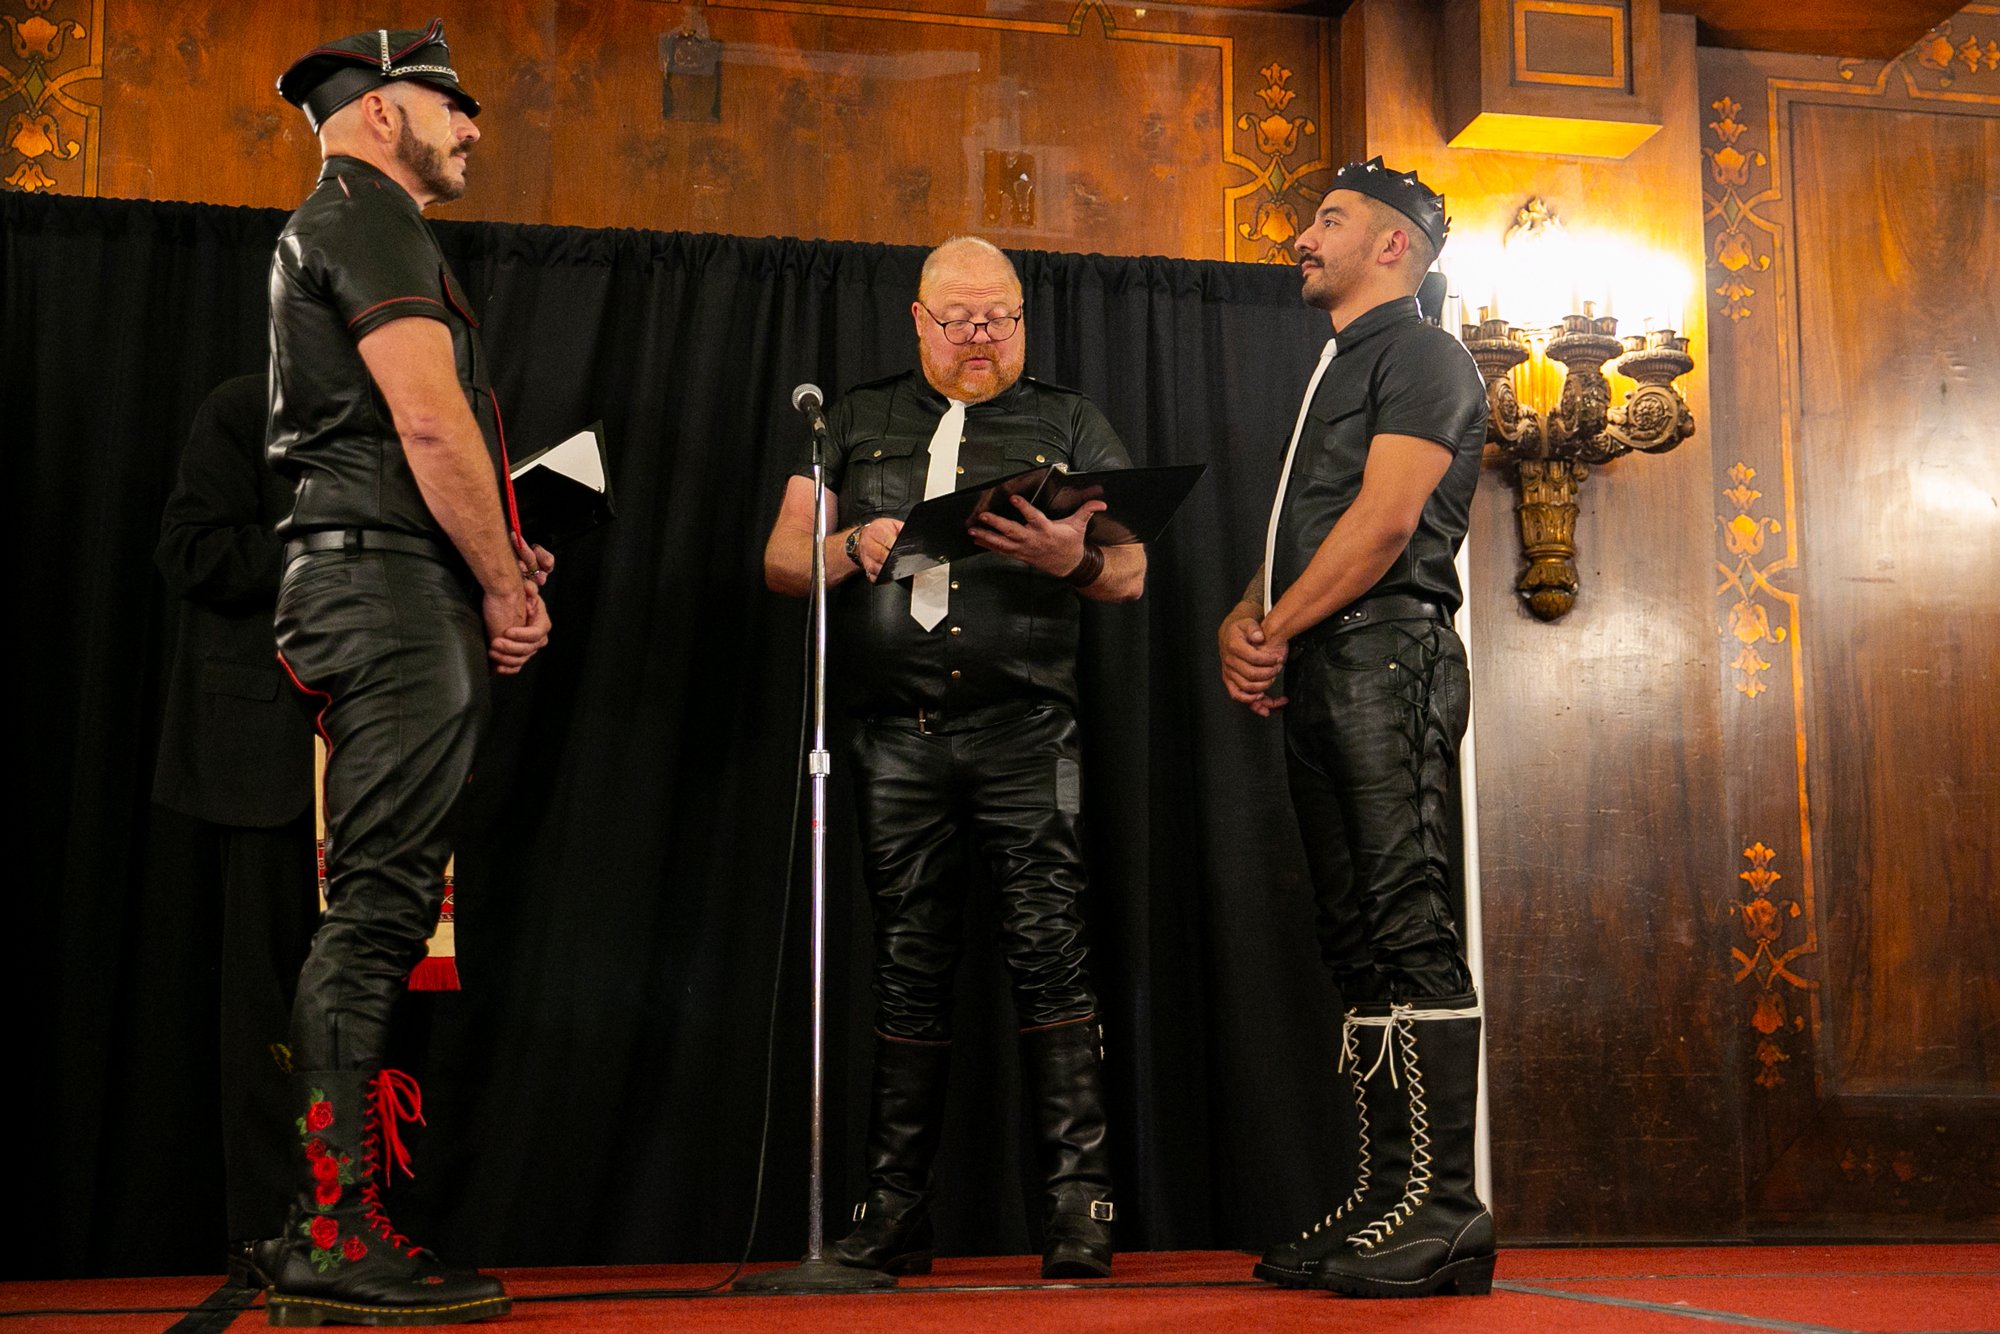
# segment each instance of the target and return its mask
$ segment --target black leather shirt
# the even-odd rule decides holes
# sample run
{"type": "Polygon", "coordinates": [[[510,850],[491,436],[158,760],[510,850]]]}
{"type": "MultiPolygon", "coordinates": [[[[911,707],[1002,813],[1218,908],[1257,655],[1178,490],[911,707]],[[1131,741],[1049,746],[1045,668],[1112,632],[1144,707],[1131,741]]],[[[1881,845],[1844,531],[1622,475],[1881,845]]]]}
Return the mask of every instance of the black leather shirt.
{"type": "MultiPolygon", "coordinates": [[[[929,632],[910,616],[910,580],[874,585],[857,575],[835,589],[831,611],[841,650],[835,668],[855,713],[912,715],[920,708],[950,713],[1015,701],[1047,700],[1075,705],[1079,596],[1064,582],[994,553],[952,562],[949,613],[929,632]]],[[[844,528],[878,516],[902,518],[922,499],[929,465],[929,441],[949,403],[917,371],[851,389],[829,412],[830,451],[827,486],[840,497],[838,525],[844,528]]],[[[1125,449],[1100,411],[1081,394],[1024,377],[999,396],[968,407],[959,460],[961,489],[1054,461],[1079,471],[1131,466],[1125,449]]]]}
{"type": "Polygon", "coordinates": [[[362,336],[385,324],[411,315],[439,319],[450,329],[457,372],[500,478],[501,448],[476,319],[415,202],[403,188],[369,164],[339,156],[328,159],[314,190],[280,233],[270,275],[271,394],[266,454],[273,468],[295,488],[293,508],[276,530],[282,538],[320,529],[384,528],[449,542],[422,500],[389,412],[356,347],[362,336]]]}
{"type": "Polygon", "coordinates": [[[1320,382],[1307,415],[1284,496],[1271,570],[1274,601],[1301,575],[1331,529],[1358,496],[1371,442],[1376,435],[1399,434],[1433,441],[1453,452],[1453,460],[1423,509],[1416,532],[1388,570],[1364,597],[1400,594],[1435,602],[1454,613],[1463,599],[1452,561],[1466,533],[1486,430],[1487,402],[1483,380],[1469,354],[1451,335],[1421,319],[1414,298],[1400,298],[1367,311],[1336,332],[1337,353],[1320,382]]]}

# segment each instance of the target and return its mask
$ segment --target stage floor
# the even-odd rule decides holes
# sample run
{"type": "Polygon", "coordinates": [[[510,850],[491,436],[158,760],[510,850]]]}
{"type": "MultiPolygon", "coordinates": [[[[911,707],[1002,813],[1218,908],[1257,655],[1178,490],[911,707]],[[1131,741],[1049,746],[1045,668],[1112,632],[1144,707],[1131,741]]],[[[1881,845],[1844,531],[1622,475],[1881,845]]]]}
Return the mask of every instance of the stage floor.
{"type": "MultiPolygon", "coordinates": [[[[905,1279],[896,1291],[861,1296],[799,1297],[663,1294],[716,1283],[730,1272],[720,1265],[500,1270],[515,1298],[513,1314],[484,1328],[550,1332],[847,1330],[1049,1332],[1341,1329],[1381,1331],[1451,1329],[1489,1334],[1546,1334],[1551,1330],[1692,1331],[1702,1326],[1785,1331],[2000,1331],[2000,1245],[1856,1245],[1502,1250],[1491,1297],[1370,1302],[1274,1288],[1249,1278],[1250,1257],[1229,1251],[1121,1254],[1113,1280],[1071,1284],[1043,1283],[1027,1257],[946,1258],[930,1276],[905,1279]]],[[[257,1295],[219,1287],[215,1276],[0,1284],[0,1334],[137,1334],[141,1331],[210,1334],[265,1325],[257,1295]]]]}

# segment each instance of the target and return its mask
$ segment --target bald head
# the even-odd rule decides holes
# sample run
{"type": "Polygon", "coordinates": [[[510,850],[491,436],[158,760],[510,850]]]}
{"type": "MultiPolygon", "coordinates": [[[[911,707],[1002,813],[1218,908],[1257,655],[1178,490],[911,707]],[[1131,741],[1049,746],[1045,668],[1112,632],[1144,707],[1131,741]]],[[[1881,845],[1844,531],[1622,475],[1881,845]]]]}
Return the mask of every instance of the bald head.
{"type": "Polygon", "coordinates": [[[979,237],[964,235],[950,238],[933,249],[927,257],[920,275],[918,299],[927,302],[931,300],[938,285],[948,278],[998,279],[1011,288],[1017,300],[1021,290],[1018,275],[1010,259],[995,245],[979,237]]]}
{"type": "Polygon", "coordinates": [[[934,389],[955,401],[973,403],[988,400],[1012,386],[1021,377],[1025,361],[1026,327],[1008,325],[1022,314],[1022,290],[1018,275],[1007,256],[987,240],[961,235],[939,245],[926,259],[920,278],[918,299],[911,306],[923,372],[934,389]],[[963,321],[973,326],[964,343],[953,343],[942,326],[963,321]],[[1000,319],[1006,335],[995,340],[987,322],[1000,319]]]}

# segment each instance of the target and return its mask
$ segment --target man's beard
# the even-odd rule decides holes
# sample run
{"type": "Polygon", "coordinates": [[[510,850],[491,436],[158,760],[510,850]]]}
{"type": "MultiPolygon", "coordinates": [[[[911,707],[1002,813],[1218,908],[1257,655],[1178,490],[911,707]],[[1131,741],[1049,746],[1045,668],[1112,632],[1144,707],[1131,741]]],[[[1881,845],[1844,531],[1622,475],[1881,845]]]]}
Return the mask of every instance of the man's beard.
{"type": "Polygon", "coordinates": [[[397,160],[414,174],[430,196],[436,201],[447,202],[461,198],[465,190],[464,182],[450,173],[449,154],[438,147],[420,142],[412,131],[407,114],[401,124],[396,150],[397,160]]]}
{"type": "Polygon", "coordinates": [[[966,384],[962,362],[972,354],[961,353],[941,361],[932,359],[928,348],[920,347],[920,358],[924,363],[927,379],[941,392],[959,401],[983,401],[1004,391],[1019,379],[1020,368],[1011,368],[1002,362],[999,346],[983,347],[980,354],[993,362],[988,374],[994,378],[975,386],[966,384]]]}

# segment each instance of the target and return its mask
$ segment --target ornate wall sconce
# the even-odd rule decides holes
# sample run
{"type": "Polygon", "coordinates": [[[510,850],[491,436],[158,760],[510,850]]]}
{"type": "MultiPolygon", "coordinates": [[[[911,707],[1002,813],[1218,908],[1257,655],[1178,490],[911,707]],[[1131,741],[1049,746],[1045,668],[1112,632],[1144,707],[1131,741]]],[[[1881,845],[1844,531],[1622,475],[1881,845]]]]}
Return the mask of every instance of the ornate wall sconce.
{"type": "MultiPolygon", "coordinates": [[[[1554,327],[1516,327],[1487,307],[1478,322],[1463,325],[1462,338],[1486,381],[1489,403],[1488,439],[1513,463],[1519,494],[1517,510],[1527,567],[1515,586],[1535,616],[1546,621],[1557,619],[1573,608],[1579,586],[1575,532],[1578,492],[1591,467],[1631,452],[1664,453],[1694,434],[1694,417],[1673,382],[1693,368],[1687,341],[1670,328],[1619,339],[1615,317],[1594,315],[1593,302],[1582,302],[1582,312],[1563,316],[1554,327]],[[1513,370],[1537,355],[1564,368],[1556,401],[1520,402],[1513,370]],[[1637,381],[1621,405],[1613,406],[1607,371],[1637,381]]],[[[1537,199],[1522,209],[1509,240],[1525,229],[1556,226],[1553,213],[1537,199]]],[[[1533,378],[1537,387],[1549,387],[1553,374],[1533,378]]]]}

